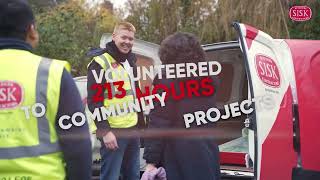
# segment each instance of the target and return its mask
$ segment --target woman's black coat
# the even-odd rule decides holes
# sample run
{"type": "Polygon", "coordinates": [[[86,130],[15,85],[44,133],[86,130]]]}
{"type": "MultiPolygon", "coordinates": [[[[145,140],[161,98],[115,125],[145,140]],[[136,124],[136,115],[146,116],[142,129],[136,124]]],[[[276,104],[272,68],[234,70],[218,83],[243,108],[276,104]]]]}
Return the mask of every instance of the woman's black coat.
{"type": "MultiPolygon", "coordinates": [[[[188,98],[186,97],[180,100],[173,100],[171,96],[169,95],[164,107],[160,107],[160,103],[156,103],[154,108],[149,115],[150,119],[149,126],[149,130],[161,129],[163,136],[146,140],[145,143],[144,159],[146,159],[147,163],[152,163],[165,168],[168,180],[216,180],[220,179],[219,151],[217,146],[212,138],[207,138],[203,137],[199,134],[191,137],[187,137],[190,130],[200,129],[198,127],[206,127],[206,131],[213,123],[208,121],[208,124],[200,126],[196,126],[194,122],[190,128],[186,128],[183,117],[184,114],[200,111],[205,111],[212,107],[215,107],[215,100],[214,96],[204,96],[188,98]],[[183,135],[171,137],[169,131],[176,129],[188,131],[183,135]]],[[[173,83],[177,89],[179,82],[177,79],[156,79],[153,84],[162,84],[172,88],[173,83]]],[[[213,83],[214,87],[217,83],[213,83]]]]}

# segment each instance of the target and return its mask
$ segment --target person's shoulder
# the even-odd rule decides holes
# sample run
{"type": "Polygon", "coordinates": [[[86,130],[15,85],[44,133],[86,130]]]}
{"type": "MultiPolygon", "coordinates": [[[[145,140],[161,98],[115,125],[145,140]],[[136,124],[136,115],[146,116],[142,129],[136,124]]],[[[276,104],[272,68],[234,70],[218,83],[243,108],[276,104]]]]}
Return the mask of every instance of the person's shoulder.
{"type": "Polygon", "coordinates": [[[91,58],[102,55],[103,54],[107,52],[105,48],[91,48],[86,54],[87,57],[91,58]]]}
{"type": "Polygon", "coordinates": [[[71,70],[71,66],[69,62],[65,60],[53,59],[53,61],[56,66],[60,66],[61,68],[66,69],[70,74],[71,70]]]}
{"type": "Polygon", "coordinates": [[[36,59],[39,64],[39,68],[43,68],[47,69],[47,68],[51,70],[58,71],[62,71],[60,70],[65,69],[69,72],[71,72],[71,66],[67,60],[64,60],[52,58],[43,56],[39,56],[39,55],[33,53],[29,53],[35,61],[36,59]]]}
{"type": "Polygon", "coordinates": [[[171,83],[173,83],[176,81],[173,79],[169,79],[165,77],[165,75],[166,71],[163,69],[162,68],[161,73],[162,75],[160,79],[159,74],[159,72],[157,73],[153,81],[153,84],[156,85],[164,85],[169,87],[171,83]]]}

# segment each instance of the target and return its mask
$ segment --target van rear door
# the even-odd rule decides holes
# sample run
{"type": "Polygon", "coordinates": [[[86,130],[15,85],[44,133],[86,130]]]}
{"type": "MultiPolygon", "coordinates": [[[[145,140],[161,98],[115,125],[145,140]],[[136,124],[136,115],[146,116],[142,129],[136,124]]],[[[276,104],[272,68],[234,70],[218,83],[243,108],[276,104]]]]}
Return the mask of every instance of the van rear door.
{"type": "Polygon", "coordinates": [[[290,50],[284,40],[276,40],[267,34],[251,26],[239,23],[233,23],[239,35],[239,41],[245,62],[245,67],[249,85],[249,93],[248,98],[253,101],[252,105],[255,110],[251,115],[249,119],[251,130],[249,133],[249,153],[254,165],[255,178],[259,180],[267,180],[274,179],[289,180],[292,176],[292,170],[297,164],[297,156],[293,147],[293,123],[294,119],[293,112],[293,105],[295,101],[295,83],[293,65],[290,50]],[[254,141],[253,146],[250,140],[254,141]]]}

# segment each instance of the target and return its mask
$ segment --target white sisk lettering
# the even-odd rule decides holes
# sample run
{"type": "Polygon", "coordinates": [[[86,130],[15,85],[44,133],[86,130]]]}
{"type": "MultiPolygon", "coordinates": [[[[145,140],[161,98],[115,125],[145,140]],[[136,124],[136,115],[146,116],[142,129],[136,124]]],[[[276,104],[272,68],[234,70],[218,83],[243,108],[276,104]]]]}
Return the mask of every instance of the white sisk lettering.
{"type": "Polygon", "coordinates": [[[279,78],[276,74],[276,66],[275,66],[271,64],[267,64],[263,62],[259,62],[259,67],[261,71],[261,75],[263,75],[267,77],[273,78],[279,80],[279,78]]]}
{"type": "Polygon", "coordinates": [[[0,101],[6,101],[6,99],[5,88],[0,88],[0,101]]]}
{"type": "Polygon", "coordinates": [[[304,10],[300,9],[301,10],[295,10],[291,11],[293,12],[293,17],[307,17],[308,16],[307,11],[308,10],[304,10]]]}
{"type": "Polygon", "coordinates": [[[261,71],[261,75],[265,75],[265,72],[263,67],[262,66],[262,62],[259,62],[259,66],[262,72],[261,71]]]}
{"type": "Polygon", "coordinates": [[[15,98],[14,94],[16,90],[16,88],[0,88],[0,101],[16,101],[16,96],[15,98]]]}
{"type": "Polygon", "coordinates": [[[279,77],[277,76],[275,70],[276,72],[276,66],[272,66],[272,70],[271,68],[272,72],[272,77],[278,80],[279,80],[279,77]]]}

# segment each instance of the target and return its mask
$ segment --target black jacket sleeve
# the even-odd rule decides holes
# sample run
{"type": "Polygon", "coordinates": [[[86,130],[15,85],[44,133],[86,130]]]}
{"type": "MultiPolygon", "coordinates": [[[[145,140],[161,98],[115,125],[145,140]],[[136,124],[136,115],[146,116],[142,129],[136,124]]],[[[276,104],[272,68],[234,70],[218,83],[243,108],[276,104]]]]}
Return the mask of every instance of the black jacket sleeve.
{"type": "Polygon", "coordinates": [[[59,127],[58,120],[61,116],[66,115],[72,116],[76,112],[80,112],[84,114],[84,107],[82,103],[81,98],[75,83],[71,75],[64,69],[61,81],[60,93],[59,106],[57,115],[56,120],[56,129],[58,136],[59,142],[63,155],[66,165],[67,176],[69,180],[86,180],[91,179],[92,156],[91,143],[88,124],[87,122],[82,126],[79,127],[73,126],[69,129],[65,130],[59,127]]]}
{"type": "MultiPolygon", "coordinates": [[[[96,108],[99,108],[104,106],[103,102],[93,102],[93,98],[96,93],[97,93],[96,90],[91,89],[92,86],[97,83],[93,75],[93,72],[91,71],[96,71],[97,74],[99,74],[102,69],[103,71],[103,69],[97,62],[93,61],[89,66],[88,68],[87,77],[87,86],[88,98],[87,96],[88,107],[91,113],[93,113],[96,108]]],[[[95,119],[94,121],[97,128],[97,132],[96,133],[98,137],[102,137],[103,136],[110,130],[110,126],[107,120],[98,121],[95,119]]],[[[103,76],[102,80],[101,84],[107,83],[106,82],[106,80],[103,76]]],[[[104,93],[101,95],[104,96],[104,93]]],[[[102,117],[101,113],[100,116],[101,117],[102,117]]]]}
{"type": "MultiPolygon", "coordinates": [[[[171,121],[175,115],[173,113],[175,108],[174,106],[174,102],[168,98],[165,102],[165,106],[161,107],[161,105],[159,101],[154,101],[154,109],[151,110],[149,115],[150,121],[148,125],[148,129],[150,130],[158,128],[164,131],[168,128],[172,128],[172,123],[171,121]]],[[[157,137],[153,138],[146,138],[145,141],[145,146],[143,158],[145,159],[147,163],[150,163],[158,165],[161,163],[163,151],[164,149],[165,138],[161,137],[157,137]]],[[[155,85],[158,84],[163,84],[167,86],[169,85],[168,80],[158,80],[156,79],[153,84],[155,85]]],[[[160,94],[165,91],[160,90],[156,93],[160,94]]]]}

